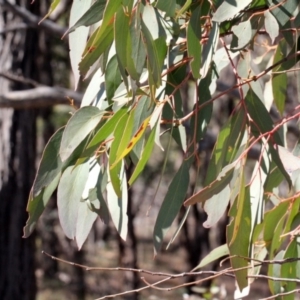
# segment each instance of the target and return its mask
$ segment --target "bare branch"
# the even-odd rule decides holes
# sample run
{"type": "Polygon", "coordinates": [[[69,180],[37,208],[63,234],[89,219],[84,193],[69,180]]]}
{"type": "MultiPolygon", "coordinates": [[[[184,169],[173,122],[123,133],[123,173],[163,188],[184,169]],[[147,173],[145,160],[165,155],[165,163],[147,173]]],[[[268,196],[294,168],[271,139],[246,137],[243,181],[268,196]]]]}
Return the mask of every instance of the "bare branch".
{"type": "Polygon", "coordinates": [[[43,29],[52,34],[55,34],[61,36],[67,31],[67,29],[58,25],[54,22],[49,20],[45,20],[41,23],[39,24],[40,20],[41,22],[41,17],[37,16],[33,14],[27,10],[17,5],[9,3],[7,0],[1,0],[0,3],[3,7],[9,10],[15,14],[22,18],[30,24],[37,28],[39,27],[43,29]]]}
{"type": "Polygon", "coordinates": [[[27,84],[28,84],[35,87],[40,86],[42,85],[36,81],[29,78],[26,78],[22,76],[16,75],[12,73],[8,72],[0,72],[0,77],[6,78],[7,79],[11,81],[27,84]]]}
{"type": "Polygon", "coordinates": [[[0,95],[0,108],[28,109],[33,108],[37,108],[48,107],[53,106],[59,104],[65,104],[70,105],[70,101],[69,98],[71,98],[76,106],[79,106],[82,98],[82,94],[69,89],[58,87],[39,86],[35,88],[26,90],[18,91],[11,91],[0,95]]]}
{"type": "Polygon", "coordinates": [[[295,293],[299,293],[300,291],[300,289],[296,289],[291,291],[279,293],[266,298],[262,298],[261,300],[268,300],[275,299],[280,296],[290,295],[295,293]]]}

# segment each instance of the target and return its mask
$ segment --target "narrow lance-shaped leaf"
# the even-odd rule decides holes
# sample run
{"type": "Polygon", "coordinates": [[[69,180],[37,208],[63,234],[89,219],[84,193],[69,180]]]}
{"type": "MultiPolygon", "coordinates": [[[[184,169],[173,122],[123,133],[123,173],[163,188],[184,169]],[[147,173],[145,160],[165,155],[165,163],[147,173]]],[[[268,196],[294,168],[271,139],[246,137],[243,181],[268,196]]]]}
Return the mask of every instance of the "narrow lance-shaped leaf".
{"type": "Polygon", "coordinates": [[[115,162],[111,165],[111,168],[115,168],[113,167],[130,152],[143,135],[148,125],[148,124],[151,117],[150,115],[141,125],[137,132],[134,135],[127,146],[126,149],[121,152],[116,158],[115,162]]]}
{"type": "MultiPolygon", "coordinates": [[[[75,90],[76,90],[80,78],[80,74],[78,66],[82,58],[82,56],[89,33],[89,27],[80,27],[74,32],[70,33],[69,38],[69,47],[70,51],[69,53],[72,71],[73,71],[74,77],[75,90]]],[[[84,0],[86,1],[78,0],[73,0],[70,15],[69,26],[72,27],[84,14],[91,6],[92,0],[84,0]]]]}
{"type": "Polygon", "coordinates": [[[59,5],[60,1],[61,0],[53,0],[51,4],[48,12],[44,17],[39,23],[39,24],[51,15],[51,14],[56,8],[59,5]]]}
{"type": "MultiPolygon", "coordinates": [[[[111,17],[112,15],[120,5],[122,1],[120,0],[109,1],[103,0],[96,0],[93,4],[75,24],[71,27],[69,29],[65,34],[69,33],[73,31],[77,28],[81,26],[89,26],[98,22],[103,18],[104,10],[107,15],[107,18],[111,17]]],[[[103,19],[102,26],[104,21],[104,26],[108,25],[107,24],[107,19],[103,19]]]]}
{"type": "Polygon", "coordinates": [[[122,152],[127,146],[132,134],[132,130],[134,119],[134,111],[131,111],[123,116],[119,121],[114,131],[114,139],[111,146],[109,156],[109,164],[110,168],[109,169],[110,179],[113,187],[118,197],[121,197],[121,181],[120,176],[122,161],[119,161],[112,169],[111,167],[116,161],[116,159],[122,152]]]}
{"type": "Polygon", "coordinates": [[[221,258],[222,257],[229,255],[229,251],[227,243],[214,249],[207,255],[202,259],[198,266],[197,266],[192,270],[195,271],[221,258]]]}
{"type": "MultiPolygon", "coordinates": [[[[98,215],[89,208],[88,203],[91,203],[90,202],[89,198],[88,200],[79,202],[78,213],[76,225],[76,235],[75,237],[78,248],[79,251],[87,238],[89,233],[90,233],[92,226],[96,219],[98,215]]],[[[100,202],[97,202],[93,203],[95,209],[99,209],[100,207],[100,202]]]]}
{"type": "Polygon", "coordinates": [[[206,44],[204,45],[203,50],[203,60],[202,58],[203,63],[202,67],[200,71],[201,76],[204,77],[206,76],[208,72],[212,62],[215,51],[216,52],[219,36],[219,25],[215,22],[213,22],[211,31],[210,31],[208,40],[206,44]]]}
{"type": "Polygon", "coordinates": [[[95,128],[102,118],[104,114],[104,111],[100,111],[99,109],[95,107],[88,106],[80,109],[75,112],[68,122],[64,131],[61,143],[60,150],[60,154],[62,161],[65,161],[73,152],[78,146],[91,132],[95,128]]]}
{"type": "Polygon", "coordinates": [[[113,41],[113,23],[109,23],[105,29],[106,30],[102,29],[103,25],[97,30],[93,33],[88,42],[83,53],[83,57],[80,63],[79,64],[79,70],[81,75],[84,76],[86,75],[90,68],[100,57],[111,45],[113,41]]]}
{"type": "Polygon", "coordinates": [[[192,73],[195,78],[199,78],[200,77],[199,70],[200,72],[201,60],[201,46],[200,42],[201,38],[201,19],[200,21],[201,13],[201,5],[198,5],[197,7],[192,13],[187,29],[187,46],[188,54],[192,59],[190,63],[192,73]]]}
{"type": "Polygon", "coordinates": [[[165,56],[167,52],[167,48],[165,40],[165,38],[161,37],[155,40],[154,41],[149,30],[145,24],[143,20],[141,20],[142,32],[143,35],[145,40],[145,44],[147,51],[147,52],[149,71],[153,79],[155,86],[158,87],[161,85],[161,74],[165,56]]]}
{"type": "Polygon", "coordinates": [[[113,56],[109,61],[106,68],[105,77],[105,86],[106,90],[107,98],[110,101],[113,97],[115,92],[121,83],[122,81],[120,72],[118,66],[118,61],[116,56],[113,56]]]}
{"type": "Polygon", "coordinates": [[[182,205],[185,198],[189,183],[189,169],[191,164],[193,160],[193,156],[183,162],[182,165],[173,178],[159,212],[156,221],[153,235],[155,256],[160,249],[164,238],[167,232],[172,224],[178,213],[182,205]]]}
{"type": "Polygon", "coordinates": [[[86,157],[90,155],[94,152],[100,147],[101,143],[111,135],[114,131],[120,119],[127,113],[128,109],[126,108],[121,108],[109,119],[100,128],[95,134],[87,146],[82,156],[86,156],[86,157]]]}
{"type": "MultiPolygon", "coordinates": [[[[286,99],[287,97],[287,82],[288,80],[286,72],[281,72],[280,74],[276,74],[277,70],[279,70],[280,66],[278,67],[273,69],[272,74],[272,85],[274,101],[278,110],[282,116],[284,111],[286,99]]],[[[287,44],[285,40],[281,40],[277,46],[273,61],[273,64],[275,64],[282,59],[287,56],[287,44]]]]}
{"type": "Polygon", "coordinates": [[[46,145],[44,150],[42,156],[38,169],[36,177],[33,184],[32,193],[33,197],[37,196],[42,190],[43,188],[48,186],[61,172],[63,164],[59,155],[59,151],[63,132],[64,130],[64,126],[54,133],[54,135],[50,139],[46,145]]]}
{"type": "Polygon", "coordinates": [[[245,181],[242,179],[240,183],[240,193],[238,197],[233,205],[230,210],[229,215],[233,218],[230,223],[227,227],[227,242],[229,249],[231,259],[231,262],[233,269],[242,269],[235,272],[236,278],[240,291],[241,290],[248,286],[248,278],[247,280],[248,271],[246,267],[248,266],[248,261],[244,257],[249,257],[249,249],[251,230],[251,212],[250,195],[249,186],[245,188],[245,181]]]}
{"type": "Polygon", "coordinates": [[[234,162],[224,167],[220,174],[218,175],[217,179],[212,182],[212,183],[195,194],[185,201],[184,206],[193,205],[197,203],[203,203],[207,200],[211,198],[213,196],[220,193],[223,189],[227,187],[232,178],[234,169],[236,162],[234,162]]]}
{"type": "Polygon", "coordinates": [[[24,228],[24,233],[23,237],[26,238],[30,236],[30,235],[34,230],[36,226],[37,222],[39,218],[43,212],[49,200],[53,193],[56,189],[60,179],[61,173],[58,173],[47,186],[42,189],[38,195],[34,196],[32,191],[31,191],[26,209],[29,214],[29,217],[24,228]]]}
{"type": "Polygon", "coordinates": [[[156,131],[156,127],[160,125],[157,122],[156,125],[152,129],[144,149],[136,167],[128,183],[130,184],[128,185],[132,185],[139,175],[143,170],[151,155],[155,140],[156,131]]]}
{"type": "Polygon", "coordinates": [[[76,235],[76,226],[78,215],[79,205],[80,207],[81,196],[84,190],[85,185],[88,178],[89,170],[89,162],[79,165],[74,168],[74,166],[69,166],[63,173],[58,186],[57,195],[57,199],[58,211],[60,223],[66,236],[71,239],[74,239],[76,235]]]}
{"type": "Polygon", "coordinates": [[[113,223],[117,230],[121,238],[125,241],[126,239],[128,228],[128,219],[127,212],[128,198],[127,183],[126,174],[124,170],[124,164],[123,162],[120,171],[121,191],[121,195],[119,196],[115,193],[115,189],[112,185],[112,180],[108,177],[107,192],[107,204],[113,223]]]}

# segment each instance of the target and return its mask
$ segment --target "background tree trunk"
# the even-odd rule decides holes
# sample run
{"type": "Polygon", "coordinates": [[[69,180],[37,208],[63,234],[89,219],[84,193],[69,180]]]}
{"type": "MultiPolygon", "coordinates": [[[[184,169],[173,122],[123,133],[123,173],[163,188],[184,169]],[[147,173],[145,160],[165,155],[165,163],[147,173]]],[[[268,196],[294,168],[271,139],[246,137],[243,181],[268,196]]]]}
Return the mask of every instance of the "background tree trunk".
{"type": "MultiPolygon", "coordinates": [[[[36,290],[35,275],[35,265],[34,260],[35,254],[34,235],[27,239],[22,239],[22,229],[28,217],[26,210],[27,200],[34,177],[36,154],[36,110],[23,110],[1,109],[0,114],[0,212],[0,299],[5,300],[21,299],[26,300],[35,299],[36,290]]],[[[5,32],[0,38],[0,69],[1,73],[9,72],[27,78],[35,79],[34,73],[38,76],[37,72],[36,55],[38,51],[38,35],[35,29],[25,29],[5,32]]],[[[20,24],[22,20],[2,7],[0,11],[0,20],[1,28],[20,24]]],[[[2,93],[9,90],[23,90],[31,87],[23,82],[11,83],[2,77],[0,81],[0,88],[2,93]]],[[[38,4],[30,5],[27,0],[15,3],[32,11],[38,9],[38,4]]]]}

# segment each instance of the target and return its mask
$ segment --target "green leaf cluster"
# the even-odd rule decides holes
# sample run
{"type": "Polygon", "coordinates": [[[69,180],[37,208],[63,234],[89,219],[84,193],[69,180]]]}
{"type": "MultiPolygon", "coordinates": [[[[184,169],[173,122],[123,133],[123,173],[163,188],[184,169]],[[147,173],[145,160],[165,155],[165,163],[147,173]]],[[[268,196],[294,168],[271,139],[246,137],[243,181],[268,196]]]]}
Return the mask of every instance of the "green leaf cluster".
{"type": "MultiPolygon", "coordinates": [[[[272,277],[299,279],[299,262],[287,259],[300,257],[298,235],[300,197],[283,198],[277,193],[281,182],[286,181],[291,191],[299,192],[299,185],[294,175],[300,168],[300,159],[285,149],[286,138],[283,130],[287,122],[299,116],[295,111],[284,117],[287,99],[287,91],[291,78],[290,73],[300,76],[297,66],[299,58],[297,27],[300,23],[300,11],[296,0],[278,2],[274,0],[198,1],[171,1],[97,0],[84,5],[74,0],[70,29],[70,58],[76,80],[91,78],[80,107],[72,116],[67,125],[56,132],[45,147],[28,202],[29,218],[24,230],[25,238],[30,235],[52,194],[57,189],[59,218],[65,234],[82,246],[97,216],[106,221],[110,216],[121,238],[126,239],[128,218],[127,214],[128,188],[141,176],[156,144],[161,149],[160,136],[168,133],[179,147],[181,164],[170,183],[161,205],[153,231],[154,249],[158,253],[168,232],[182,206],[201,205],[208,216],[203,225],[208,228],[214,226],[224,214],[228,214],[227,243],[213,251],[199,263],[197,269],[222,256],[229,255],[240,292],[252,283],[248,276],[260,274],[260,267],[256,262],[268,256],[269,260],[286,259],[287,264],[270,264],[268,270],[270,291],[274,294],[296,290],[296,282],[272,281],[272,277]],[[206,140],[207,129],[212,125],[214,103],[223,101],[223,95],[234,90],[238,92],[233,109],[219,131],[204,180],[197,179],[197,191],[188,197],[191,169],[198,171],[202,166],[200,144],[206,140]],[[232,70],[237,82],[224,93],[216,93],[217,81],[225,67],[232,70]],[[250,177],[246,175],[250,151],[255,146],[260,150],[250,177]],[[270,115],[271,108],[278,111],[276,123],[270,115]],[[128,175],[127,168],[133,164],[133,173],[128,175]],[[183,91],[188,88],[188,97],[183,96],[183,91]],[[76,40],[82,43],[77,48],[76,40]]],[[[53,1],[49,14],[57,6],[59,1],[53,1]]]]}

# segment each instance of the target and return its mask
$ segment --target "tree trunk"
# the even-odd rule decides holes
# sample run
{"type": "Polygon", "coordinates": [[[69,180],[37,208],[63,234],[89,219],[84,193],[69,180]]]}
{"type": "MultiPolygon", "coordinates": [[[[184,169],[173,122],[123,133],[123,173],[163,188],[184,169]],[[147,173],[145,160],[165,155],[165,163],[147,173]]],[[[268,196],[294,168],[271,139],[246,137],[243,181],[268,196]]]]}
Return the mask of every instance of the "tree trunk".
{"type": "MultiPolygon", "coordinates": [[[[21,299],[26,300],[35,299],[36,289],[34,256],[35,258],[34,235],[27,239],[22,238],[22,230],[28,216],[26,212],[27,200],[34,177],[36,153],[36,110],[24,110],[0,109],[0,299],[5,300],[21,299]]],[[[37,34],[33,29],[29,30],[9,31],[0,36],[0,73],[11,72],[27,78],[33,78],[36,41],[37,43],[37,34]]],[[[2,7],[0,11],[0,28],[3,29],[12,25],[16,25],[21,23],[20,19],[2,7]]],[[[21,90],[28,88],[23,82],[12,84],[3,78],[0,78],[0,94],[12,89],[21,90]]],[[[15,3],[25,8],[29,3],[25,1],[21,3],[15,3]]]]}

